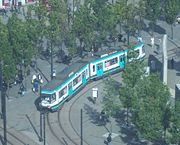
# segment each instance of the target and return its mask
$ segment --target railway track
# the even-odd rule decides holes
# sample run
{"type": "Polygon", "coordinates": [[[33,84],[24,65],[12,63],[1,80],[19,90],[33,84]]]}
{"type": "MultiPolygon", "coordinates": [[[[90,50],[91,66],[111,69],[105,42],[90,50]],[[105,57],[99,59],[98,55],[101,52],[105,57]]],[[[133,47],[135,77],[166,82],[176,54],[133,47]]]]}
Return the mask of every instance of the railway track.
{"type": "MultiPolygon", "coordinates": [[[[71,118],[72,109],[73,107],[81,97],[82,97],[90,90],[94,87],[95,87],[103,83],[103,79],[91,83],[91,84],[86,85],[84,89],[82,90],[68,102],[66,102],[62,108],[62,109],[57,112],[53,113],[48,113],[47,118],[47,126],[49,133],[48,142],[53,142],[54,145],[79,145],[81,141],[81,138],[80,133],[77,128],[73,124],[73,118],[71,118]],[[52,135],[49,135],[50,134],[52,135]]],[[[90,145],[84,138],[83,140],[83,145],[90,145]]],[[[112,76],[112,78],[116,78],[118,76],[119,78],[119,73],[116,74],[112,76]]]]}
{"type": "MultiPolygon", "coordinates": [[[[10,129],[7,129],[6,136],[7,134],[7,145],[25,145],[29,144],[30,145],[38,145],[38,144],[26,136],[17,131],[12,128],[8,128],[10,129]]],[[[1,132],[0,135],[0,144],[2,143],[3,145],[3,140],[4,136],[1,132]]],[[[2,126],[1,128],[0,126],[0,130],[3,130],[2,126]]]]}

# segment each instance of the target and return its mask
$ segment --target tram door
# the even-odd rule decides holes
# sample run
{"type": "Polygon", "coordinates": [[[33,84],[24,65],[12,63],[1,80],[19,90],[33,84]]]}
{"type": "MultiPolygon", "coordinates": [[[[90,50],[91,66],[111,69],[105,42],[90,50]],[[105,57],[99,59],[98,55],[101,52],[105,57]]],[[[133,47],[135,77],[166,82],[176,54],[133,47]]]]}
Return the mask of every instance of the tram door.
{"type": "Polygon", "coordinates": [[[103,63],[100,63],[96,65],[97,67],[97,76],[102,76],[103,74],[103,63]]]}
{"type": "Polygon", "coordinates": [[[86,84],[86,75],[85,70],[82,74],[82,81],[83,85],[86,84]]]}
{"type": "Polygon", "coordinates": [[[68,94],[70,97],[73,93],[72,87],[72,83],[71,81],[68,85],[68,94]]]}
{"type": "Polygon", "coordinates": [[[125,55],[121,55],[119,58],[120,61],[119,62],[120,68],[124,68],[125,66],[125,55]]]}

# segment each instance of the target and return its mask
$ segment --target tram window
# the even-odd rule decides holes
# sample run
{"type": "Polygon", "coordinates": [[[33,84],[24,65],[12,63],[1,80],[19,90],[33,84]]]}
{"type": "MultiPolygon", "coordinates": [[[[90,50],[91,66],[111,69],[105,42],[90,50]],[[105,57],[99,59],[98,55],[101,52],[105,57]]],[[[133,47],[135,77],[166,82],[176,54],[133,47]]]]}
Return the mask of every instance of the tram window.
{"type": "Polygon", "coordinates": [[[54,94],[52,94],[51,99],[51,104],[53,101],[54,103],[56,99],[56,95],[54,94]]]}
{"type": "Polygon", "coordinates": [[[71,81],[68,85],[69,90],[72,89],[72,83],[71,81]]]}
{"type": "Polygon", "coordinates": [[[84,71],[82,74],[82,78],[85,78],[87,71],[84,71]]]}
{"type": "Polygon", "coordinates": [[[124,56],[121,56],[120,61],[121,62],[125,61],[124,60],[124,56]]]}
{"type": "Polygon", "coordinates": [[[95,72],[95,65],[93,65],[93,72],[95,72]]]}
{"type": "Polygon", "coordinates": [[[142,53],[145,53],[145,49],[143,45],[142,49],[142,53]]]}
{"type": "Polygon", "coordinates": [[[81,80],[81,75],[78,76],[78,77],[73,80],[73,86],[74,86],[80,82],[81,80]]]}
{"type": "Polygon", "coordinates": [[[59,97],[60,97],[66,94],[67,92],[67,86],[63,88],[59,93],[59,97]]]}
{"type": "Polygon", "coordinates": [[[111,59],[107,61],[105,61],[105,67],[108,67],[117,63],[118,62],[118,58],[117,57],[112,59],[111,59]]]}
{"type": "Polygon", "coordinates": [[[103,66],[101,62],[100,64],[97,64],[97,69],[100,70],[101,70],[103,66]]]}
{"type": "Polygon", "coordinates": [[[49,98],[52,96],[45,94],[41,94],[41,99],[46,101],[50,103],[51,99],[49,98]]]}

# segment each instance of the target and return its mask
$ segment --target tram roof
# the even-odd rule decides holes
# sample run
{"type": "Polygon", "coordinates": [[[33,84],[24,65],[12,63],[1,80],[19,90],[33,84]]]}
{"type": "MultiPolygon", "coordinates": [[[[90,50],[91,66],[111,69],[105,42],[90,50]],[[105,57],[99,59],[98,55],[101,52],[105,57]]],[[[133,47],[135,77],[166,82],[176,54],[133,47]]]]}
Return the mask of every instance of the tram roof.
{"type": "Polygon", "coordinates": [[[60,72],[57,73],[55,78],[51,81],[45,85],[43,86],[42,90],[47,91],[52,91],[61,85],[69,78],[69,74],[73,72],[73,74],[74,74],[80,70],[81,68],[87,64],[89,63],[86,61],[81,60],[77,62],[75,62],[66,67],[60,72]]]}
{"type": "MultiPolygon", "coordinates": [[[[109,54],[116,51],[118,52],[121,51],[126,50],[128,49],[127,45],[124,45],[120,47],[116,47],[100,50],[99,51],[94,53],[94,56],[90,56],[84,57],[84,59],[79,60],[70,64],[69,66],[65,67],[62,71],[57,73],[55,78],[42,87],[42,90],[47,91],[52,91],[63,84],[69,77],[69,75],[72,71],[74,75],[77,72],[84,66],[90,62],[99,58],[106,54],[109,54]]],[[[140,44],[138,44],[137,42],[132,45],[136,46],[140,46],[140,44]]]]}

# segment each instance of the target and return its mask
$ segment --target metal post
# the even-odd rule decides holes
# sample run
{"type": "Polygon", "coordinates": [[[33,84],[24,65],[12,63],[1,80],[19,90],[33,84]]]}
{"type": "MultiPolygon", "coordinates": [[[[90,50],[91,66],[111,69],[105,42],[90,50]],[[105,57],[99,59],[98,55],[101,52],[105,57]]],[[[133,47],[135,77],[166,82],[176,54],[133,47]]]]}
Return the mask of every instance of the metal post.
{"type": "Polygon", "coordinates": [[[53,52],[52,43],[52,39],[50,43],[51,43],[51,81],[53,78],[53,52]]]}
{"type": "Polygon", "coordinates": [[[43,115],[43,122],[44,128],[43,126],[44,130],[44,145],[46,144],[46,139],[45,141],[46,137],[45,131],[46,133],[45,128],[45,120],[46,112],[44,112],[43,115]]]}
{"type": "MultiPolygon", "coordinates": [[[[5,89],[3,83],[1,87],[1,91],[2,105],[2,114],[3,120],[4,134],[4,141],[3,145],[7,145],[7,141],[6,130],[6,102],[5,89]]],[[[1,78],[3,82],[3,61],[1,61],[1,78]]]]}
{"type": "Polygon", "coordinates": [[[7,145],[7,141],[6,130],[6,100],[5,96],[4,87],[2,90],[3,94],[2,92],[3,96],[2,94],[3,100],[2,104],[3,102],[3,119],[4,133],[4,145],[7,145]]]}
{"type": "Polygon", "coordinates": [[[40,112],[40,136],[39,141],[42,142],[43,141],[42,136],[42,120],[43,114],[44,113],[40,112]]]}
{"type": "Polygon", "coordinates": [[[3,108],[2,102],[2,97],[3,99],[2,94],[3,81],[3,77],[2,74],[3,76],[2,71],[2,62],[0,62],[0,83],[1,97],[1,119],[3,119],[2,112],[3,111],[2,106],[3,108]]]}
{"type": "Polygon", "coordinates": [[[166,84],[167,84],[167,67],[168,63],[167,60],[168,62],[167,49],[167,35],[166,33],[163,37],[163,83],[166,84]]]}
{"type": "Polygon", "coordinates": [[[83,145],[83,110],[81,108],[81,123],[80,121],[81,125],[81,145],[83,145]]]}

